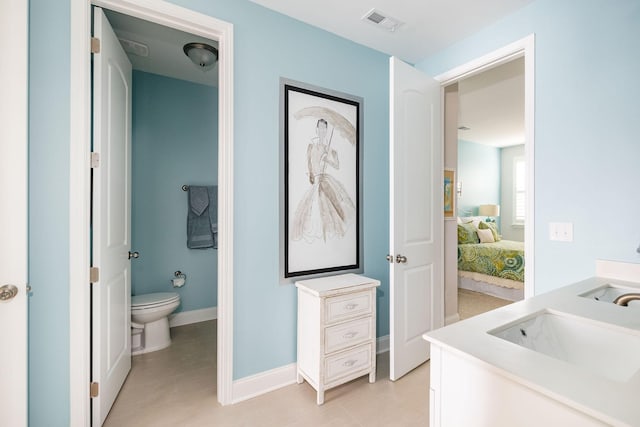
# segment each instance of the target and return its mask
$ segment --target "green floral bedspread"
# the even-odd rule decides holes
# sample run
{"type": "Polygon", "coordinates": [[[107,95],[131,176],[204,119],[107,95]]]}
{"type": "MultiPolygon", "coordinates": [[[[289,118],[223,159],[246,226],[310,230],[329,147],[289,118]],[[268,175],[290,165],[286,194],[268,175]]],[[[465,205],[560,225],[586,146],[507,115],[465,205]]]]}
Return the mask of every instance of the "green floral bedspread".
{"type": "Polygon", "coordinates": [[[504,240],[493,243],[463,244],[458,244],[458,269],[460,270],[480,273],[502,278],[524,282],[524,243],[520,242],[504,240]]]}

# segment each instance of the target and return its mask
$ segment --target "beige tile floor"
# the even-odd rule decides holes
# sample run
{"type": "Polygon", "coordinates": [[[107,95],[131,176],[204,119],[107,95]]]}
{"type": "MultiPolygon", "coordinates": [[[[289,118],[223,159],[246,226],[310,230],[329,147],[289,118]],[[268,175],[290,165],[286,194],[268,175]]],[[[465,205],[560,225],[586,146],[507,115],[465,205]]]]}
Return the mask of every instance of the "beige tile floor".
{"type": "Polygon", "coordinates": [[[498,298],[488,295],[464,289],[458,289],[458,310],[460,319],[464,319],[510,304],[510,301],[498,298]]]}
{"type": "MultiPolygon", "coordinates": [[[[317,406],[315,392],[307,383],[291,385],[235,405],[221,407],[216,400],[216,322],[209,321],[171,329],[173,344],[164,350],[133,357],[132,369],[104,425],[108,427],[217,426],[234,427],[247,426],[336,426],[428,426],[429,406],[429,362],[425,363],[396,382],[389,381],[389,352],[379,354],[377,360],[377,381],[370,385],[366,376],[325,392],[325,405],[317,406]]],[[[459,293],[459,309],[462,318],[466,318],[509,303],[509,302],[462,289],[459,293]]]]}

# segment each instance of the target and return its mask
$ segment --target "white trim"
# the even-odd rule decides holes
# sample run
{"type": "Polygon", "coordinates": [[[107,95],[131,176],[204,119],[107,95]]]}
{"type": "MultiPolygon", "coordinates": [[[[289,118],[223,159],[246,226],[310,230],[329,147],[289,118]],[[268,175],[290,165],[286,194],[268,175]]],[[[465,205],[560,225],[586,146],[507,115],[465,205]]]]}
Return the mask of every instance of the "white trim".
{"type": "MultiPolygon", "coordinates": [[[[294,363],[266,371],[234,381],[233,384],[233,404],[241,402],[278,389],[296,383],[297,364],[294,363]]],[[[377,354],[383,353],[389,351],[389,335],[376,338],[377,354]]]]}
{"type": "Polygon", "coordinates": [[[387,336],[382,336],[377,338],[376,345],[376,354],[385,353],[383,352],[388,352],[390,348],[390,339],[389,335],[385,335],[387,336]]]}
{"type": "Polygon", "coordinates": [[[596,276],[623,281],[636,282],[640,281],[640,264],[634,263],[614,261],[604,260],[597,259],[596,262],[596,276]]]}
{"type": "Polygon", "coordinates": [[[208,308],[186,311],[175,313],[169,316],[169,326],[170,328],[217,319],[218,315],[217,307],[208,307],[208,308]]]}
{"type": "Polygon", "coordinates": [[[527,181],[526,185],[527,191],[525,233],[525,284],[524,295],[526,299],[535,295],[535,284],[534,277],[535,267],[534,263],[535,259],[534,231],[535,227],[535,120],[535,38],[533,34],[523,40],[525,59],[525,153],[527,172],[527,181]]]}
{"type": "Polygon", "coordinates": [[[70,149],[69,200],[69,298],[70,310],[69,317],[70,350],[69,354],[70,372],[70,426],[90,426],[90,402],[88,398],[90,377],[90,315],[89,256],[90,252],[89,227],[90,183],[89,179],[90,127],[91,96],[90,51],[89,37],[90,31],[90,4],[85,0],[71,0],[70,9],[70,149]]]}
{"type": "Polygon", "coordinates": [[[234,381],[233,384],[233,399],[232,403],[237,403],[278,389],[296,383],[297,364],[293,363],[284,366],[266,371],[234,381]]]}
{"type": "Polygon", "coordinates": [[[519,57],[524,57],[525,65],[525,155],[527,170],[527,189],[525,239],[525,287],[524,294],[525,298],[535,295],[534,267],[534,234],[535,220],[534,216],[535,210],[534,206],[535,184],[534,146],[535,138],[534,130],[535,118],[535,34],[530,35],[512,43],[452,69],[435,77],[441,84],[444,92],[444,87],[487,70],[503,64],[519,57]]]}
{"type": "Polygon", "coordinates": [[[474,59],[464,64],[458,66],[435,77],[444,87],[454,83],[503,64],[522,56],[527,47],[528,42],[533,43],[534,35],[532,34],[528,36],[496,50],[474,59]]]}
{"type": "Polygon", "coordinates": [[[446,317],[445,320],[445,325],[449,325],[456,322],[460,321],[460,317],[458,312],[455,313],[446,317]]]}
{"type": "Polygon", "coordinates": [[[0,146],[0,198],[3,208],[0,214],[0,265],[0,285],[10,284],[15,286],[18,292],[11,300],[0,303],[0,324],[4,326],[0,359],[0,376],[2,383],[0,387],[0,422],[4,425],[26,426],[28,419],[28,293],[27,289],[28,271],[28,224],[29,118],[29,4],[21,1],[3,1],[0,5],[0,51],[4,60],[0,69],[0,146]]]}
{"type": "MultiPolygon", "coordinates": [[[[70,313],[70,358],[70,417],[72,426],[89,426],[89,348],[90,344],[89,323],[89,170],[90,113],[91,109],[90,84],[90,56],[89,52],[91,4],[89,0],[71,0],[70,9],[70,185],[69,219],[70,229],[70,313]]],[[[218,164],[219,207],[218,294],[218,315],[217,396],[220,403],[224,405],[232,403],[233,343],[233,101],[233,25],[229,23],[159,0],[96,0],[95,4],[119,12],[218,41],[219,47],[219,141],[218,164]]]]}

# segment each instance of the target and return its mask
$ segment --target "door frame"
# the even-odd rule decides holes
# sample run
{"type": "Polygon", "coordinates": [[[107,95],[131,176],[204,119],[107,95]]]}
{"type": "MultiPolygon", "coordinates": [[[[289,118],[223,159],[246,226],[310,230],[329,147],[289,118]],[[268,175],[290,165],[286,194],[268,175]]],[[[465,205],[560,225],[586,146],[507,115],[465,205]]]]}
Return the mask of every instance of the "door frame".
{"type": "MultiPolygon", "coordinates": [[[[523,38],[501,48],[495,50],[449,70],[435,77],[441,83],[442,103],[444,112],[444,91],[445,87],[518,58],[524,57],[525,66],[525,76],[524,80],[525,92],[525,111],[524,115],[525,129],[525,141],[526,181],[527,189],[525,211],[526,218],[525,225],[525,274],[524,297],[528,298],[535,295],[534,269],[534,231],[535,223],[534,218],[535,210],[534,167],[535,95],[535,34],[531,34],[523,38]]],[[[444,145],[444,131],[442,136],[444,145]]]]}
{"type": "Polygon", "coordinates": [[[85,426],[90,424],[89,382],[90,378],[90,289],[89,285],[90,221],[90,186],[91,96],[91,58],[90,49],[91,27],[91,6],[95,5],[217,41],[219,45],[218,115],[219,119],[218,148],[219,223],[217,353],[217,399],[223,406],[232,403],[233,367],[233,125],[233,74],[233,24],[160,0],[70,0],[70,199],[69,205],[70,247],[70,309],[69,313],[70,349],[70,415],[71,425],[85,426]]]}
{"type": "Polygon", "coordinates": [[[0,286],[10,284],[18,287],[18,293],[9,301],[1,303],[2,320],[6,321],[2,344],[10,347],[0,360],[3,366],[0,370],[4,382],[0,391],[0,420],[18,426],[26,426],[28,419],[28,366],[29,362],[28,341],[29,337],[28,324],[29,289],[28,284],[28,193],[29,103],[29,11],[27,2],[7,1],[0,6],[2,33],[1,49],[5,61],[0,69],[3,97],[0,102],[1,178],[0,193],[4,206],[12,206],[0,215],[3,242],[0,246],[0,255],[2,267],[0,274],[0,286]]]}

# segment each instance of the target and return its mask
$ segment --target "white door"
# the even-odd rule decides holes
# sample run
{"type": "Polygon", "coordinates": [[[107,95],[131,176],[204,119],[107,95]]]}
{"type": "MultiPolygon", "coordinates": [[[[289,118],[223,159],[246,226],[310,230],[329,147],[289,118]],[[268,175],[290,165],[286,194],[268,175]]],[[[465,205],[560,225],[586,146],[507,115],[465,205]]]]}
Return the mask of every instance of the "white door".
{"type": "Polygon", "coordinates": [[[106,417],[131,367],[130,313],[131,285],[130,261],[128,255],[130,250],[131,148],[131,87],[132,76],[131,65],[102,10],[96,7],[94,11],[94,36],[100,40],[100,53],[94,54],[93,97],[94,118],[93,151],[99,154],[99,166],[93,169],[93,216],[92,265],[99,268],[99,280],[92,286],[92,381],[99,384],[98,396],[92,399],[93,426],[100,426],[106,417]]]}
{"type": "Polygon", "coordinates": [[[440,86],[438,82],[392,56],[390,63],[390,252],[393,257],[390,275],[390,379],[396,380],[429,359],[429,345],[422,337],[423,333],[443,325],[443,252],[442,235],[443,213],[443,154],[440,127],[440,86]]]}
{"type": "Polygon", "coordinates": [[[27,143],[27,108],[28,2],[21,0],[1,0],[0,5],[0,50],[3,60],[0,70],[0,269],[0,325],[2,332],[0,339],[0,426],[27,426],[27,143]],[[13,290],[18,292],[13,296],[13,290]]]}

